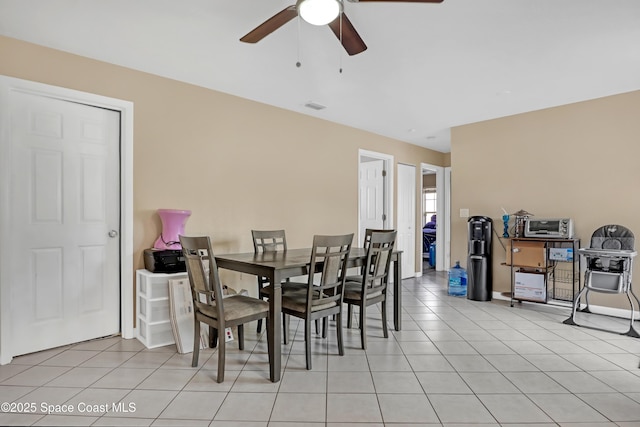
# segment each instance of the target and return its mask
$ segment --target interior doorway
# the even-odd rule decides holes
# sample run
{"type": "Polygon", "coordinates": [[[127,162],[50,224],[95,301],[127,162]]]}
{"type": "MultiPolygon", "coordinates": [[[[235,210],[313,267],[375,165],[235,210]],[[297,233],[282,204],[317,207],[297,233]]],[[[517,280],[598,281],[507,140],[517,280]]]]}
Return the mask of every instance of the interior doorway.
{"type": "Polygon", "coordinates": [[[436,184],[436,175],[435,170],[422,168],[422,173],[421,212],[422,236],[422,272],[424,273],[431,269],[435,270],[436,266],[437,225],[438,220],[437,207],[438,196],[442,197],[442,194],[438,195],[436,184]]]}
{"type": "Polygon", "coordinates": [[[358,187],[359,191],[358,202],[358,241],[353,244],[362,247],[366,228],[383,229],[393,227],[393,210],[391,206],[393,199],[393,156],[360,149],[359,153],[358,174],[358,187]]]}
{"type": "Polygon", "coordinates": [[[450,185],[447,185],[446,172],[446,168],[434,165],[422,163],[421,168],[422,175],[421,190],[422,236],[422,272],[432,269],[439,271],[448,270],[449,262],[449,236],[450,216],[448,212],[448,205],[450,201],[450,185]]]}

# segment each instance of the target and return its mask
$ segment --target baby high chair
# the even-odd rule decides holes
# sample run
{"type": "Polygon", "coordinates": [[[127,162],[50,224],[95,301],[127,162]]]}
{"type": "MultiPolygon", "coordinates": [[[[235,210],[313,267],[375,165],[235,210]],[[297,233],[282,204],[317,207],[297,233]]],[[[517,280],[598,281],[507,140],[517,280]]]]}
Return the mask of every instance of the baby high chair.
{"type": "MultiPolygon", "coordinates": [[[[579,325],[575,320],[576,312],[580,304],[581,296],[585,295],[586,305],[582,312],[590,313],[589,304],[589,293],[593,291],[603,293],[626,293],[630,306],[631,313],[629,331],[620,334],[636,337],[640,337],[639,333],[634,327],[634,318],[636,307],[640,307],[640,301],[633,291],[632,286],[632,269],[633,259],[637,254],[634,245],[634,235],[628,228],[618,225],[606,225],[596,230],[592,235],[589,248],[580,248],[577,252],[586,259],[586,269],[584,279],[584,286],[576,296],[573,305],[572,316],[563,322],[566,324],[589,327],[584,325],[579,325]],[[638,306],[634,306],[632,295],[638,306]]],[[[595,330],[600,328],[590,327],[595,330]]]]}

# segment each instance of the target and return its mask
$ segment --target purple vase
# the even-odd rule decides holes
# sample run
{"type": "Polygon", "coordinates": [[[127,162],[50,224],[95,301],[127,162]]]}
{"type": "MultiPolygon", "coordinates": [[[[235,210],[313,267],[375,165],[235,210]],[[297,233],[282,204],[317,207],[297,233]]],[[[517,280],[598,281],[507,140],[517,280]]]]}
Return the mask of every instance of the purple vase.
{"type": "Polygon", "coordinates": [[[186,221],[191,214],[191,210],[159,209],[157,212],[161,219],[162,223],[162,231],[154,245],[154,249],[182,249],[179,240],[179,235],[183,235],[186,221]]]}

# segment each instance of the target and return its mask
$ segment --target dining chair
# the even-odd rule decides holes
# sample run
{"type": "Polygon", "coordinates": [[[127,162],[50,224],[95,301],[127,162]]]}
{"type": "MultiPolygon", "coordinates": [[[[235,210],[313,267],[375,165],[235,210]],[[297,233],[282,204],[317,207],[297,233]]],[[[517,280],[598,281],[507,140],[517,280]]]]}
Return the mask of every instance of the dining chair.
{"type": "Polygon", "coordinates": [[[328,317],[336,315],[336,329],[339,354],[344,355],[342,327],[343,294],[348,260],[354,233],[345,235],[329,236],[314,235],[310,262],[308,279],[305,292],[292,292],[282,295],[283,329],[284,344],[288,343],[288,316],[293,316],[304,320],[306,365],[307,370],[312,369],[311,344],[311,322],[322,319],[325,323],[325,332],[328,317]],[[315,277],[314,273],[318,273],[320,277],[315,277]]]}
{"type": "MultiPolygon", "coordinates": [[[[278,252],[287,250],[287,244],[285,230],[251,230],[255,254],[278,252]]],[[[263,276],[257,276],[258,288],[258,296],[264,300],[269,298],[271,291],[269,279],[263,276]]],[[[288,279],[281,283],[282,291],[284,293],[296,290],[302,290],[306,288],[305,284],[292,282],[288,279]]],[[[257,324],[257,332],[260,333],[262,326],[262,320],[260,319],[257,324]]]]}
{"type": "Polygon", "coordinates": [[[377,303],[381,303],[382,323],[384,337],[388,338],[386,310],[387,290],[391,257],[394,248],[397,232],[378,232],[374,231],[371,233],[361,281],[347,281],[345,285],[344,300],[348,307],[347,327],[352,328],[353,306],[359,306],[359,323],[362,349],[366,349],[366,308],[377,303]]]}
{"type": "MultiPolygon", "coordinates": [[[[392,229],[374,229],[366,228],[365,231],[365,235],[363,245],[364,250],[368,250],[370,244],[372,233],[376,232],[377,233],[392,233],[396,231],[392,229]]],[[[365,267],[365,265],[363,265],[360,270],[359,274],[355,275],[347,275],[346,281],[353,282],[353,281],[357,282],[361,282],[363,278],[365,267]]]]}
{"type": "MultiPolygon", "coordinates": [[[[213,329],[210,341],[211,346],[215,347],[218,341],[218,365],[217,382],[221,384],[224,380],[225,358],[225,328],[237,326],[237,330],[239,349],[244,350],[244,324],[251,321],[266,318],[269,323],[269,304],[263,300],[239,294],[229,295],[223,295],[223,287],[220,282],[217,265],[211,246],[211,241],[208,236],[198,237],[179,236],[184,257],[192,293],[194,309],[194,345],[192,361],[192,367],[196,367],[198,363],[200,342],[200,323],[203,322],[213,329]]],[[[267,341],[272,338],[268,334],[267,341]]]]}

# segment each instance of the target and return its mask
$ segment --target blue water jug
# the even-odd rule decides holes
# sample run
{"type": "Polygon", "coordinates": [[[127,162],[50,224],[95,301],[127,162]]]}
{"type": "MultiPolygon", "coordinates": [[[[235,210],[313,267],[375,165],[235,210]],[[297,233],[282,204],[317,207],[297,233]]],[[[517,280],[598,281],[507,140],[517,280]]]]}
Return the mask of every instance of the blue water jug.
{"type": "Polygon", "coordinates": [[[455,266],[450,269],[448,275],[448,294],[452,296],[467,296],[467,273],[465,269],[461,267],[459,261],[456,261],[455,266]]]}
{"type": "Polygon", "coordinates": [[[436,244],[435,242],[430,244],[429,249],[429,267],[434,268],[436,264],[436,244]]]}

